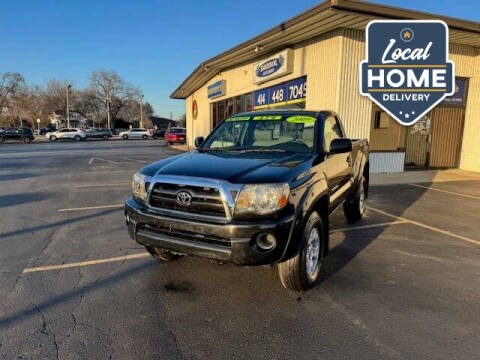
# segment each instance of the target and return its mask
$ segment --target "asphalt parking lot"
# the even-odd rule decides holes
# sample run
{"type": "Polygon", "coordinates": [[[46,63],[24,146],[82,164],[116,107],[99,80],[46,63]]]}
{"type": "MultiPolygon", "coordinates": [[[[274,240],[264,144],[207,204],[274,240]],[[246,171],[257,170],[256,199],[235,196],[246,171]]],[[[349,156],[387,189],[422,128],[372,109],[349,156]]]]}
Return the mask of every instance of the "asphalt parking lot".
{"type": "Polygon", "coordinates": [[[134,141],[25,144],[5,144],[0,147],[0,347],[0,357],[7,359],[290,359],[475,359],[480,353],[480,180],[379,186],[371,187],[367,216],[357,224],[347,225],[340,210],[331,217],[331,252],[325,261],[320,286],[305,294],[291,293],[282,288],[273,269],[269,267],[244,268],[197,258],[184,258],[168,264],[159,264],[129,238],[124,224],[122,203],[129,196],[131,177],[138,168],[153,160],[177,154],[161,141],[134,141]]]}

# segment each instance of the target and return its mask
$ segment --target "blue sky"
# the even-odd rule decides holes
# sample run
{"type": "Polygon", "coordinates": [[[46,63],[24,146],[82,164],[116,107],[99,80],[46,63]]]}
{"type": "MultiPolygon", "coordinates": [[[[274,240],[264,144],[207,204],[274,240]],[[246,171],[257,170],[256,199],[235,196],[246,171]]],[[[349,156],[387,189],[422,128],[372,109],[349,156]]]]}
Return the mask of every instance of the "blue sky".
{"type": "MultiPolygon", "coordinates": [[[[150,101],[159,115],[167,117],[171,111],[175,118],[185,111],[183,101],[169,99],[169,95],[199,63],[286,20],[320,2],[311,0],[282,1],[276,0],[209,1],[141,0],[122,1],[92,0],[41,0],[2,0],[0,11],[0,72],[13,71],[21,72],[29,83],[43,84],[52,77],[71,80],[76,87],[86,87],[91,70],[103,68],[116,71],[130,83],[143,89],[146,101],[150,101]]],[[[475,0],[387,0],[374,2],[477,21],[480,21],[480,7],[475,0]]]]}

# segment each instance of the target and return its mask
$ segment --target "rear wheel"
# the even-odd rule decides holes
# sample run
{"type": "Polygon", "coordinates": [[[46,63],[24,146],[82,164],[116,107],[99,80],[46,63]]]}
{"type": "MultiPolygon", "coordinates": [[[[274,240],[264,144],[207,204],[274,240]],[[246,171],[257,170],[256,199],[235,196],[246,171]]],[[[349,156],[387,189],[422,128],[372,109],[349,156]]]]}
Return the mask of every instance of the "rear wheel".
{"type": "Polygon", "coordinates": [[[146,135],[144,135],[142,136],[143,140],[147,140],[148,138],[148,136],[146,135]]]}
{"type": "Polygon", "coordinates": [[[104,140],[108,140],[109,139],[108,135],[104,135],[103,138],[104,140]]]}
{"type": "Polygon", "coordinates": [[[169,141],[168,144],[171,145],[174,143],[169,141]]]}
{"type": "Polygon", "coordinates": [[[2,137],[0,137],[0,143],[2,143],[6,140],[5,139],[2,135],[2,137]]]}
{"type": "Polygon", "coordinates": [[[125,134],[122,136],[123,140],[128,140],[128,135],[125,134]]]}
{"type": "Polygon", "coordinates": [[[55,142],[57,139],[58,138],[54,135],[51,135],[49,139],[51,142],[55,142]]]}
{"type": "Polygon", "coordinates": [[[77,135],[75,135],[74,138],[74,140],[78,142],[79,141],[81,140],[81,136],[77,135]]]}
{"type": "Polygon", "coordinates": [[[314,287],[318,282],[326,242],[323,223],[322,219],[317,212],[313,212],[310,216],[304,228],[302,237],[298,252],[295,256],[277,265],[278,272],[281,283],[286,288],[291,290],[300,292],[308,290],[314,287]]]}
{"type": "Polygon", "coordinates": [[[346,218],[349,223],[353,223],[360,220],[365,212],[366,208],[365,202],[366,196],[367,186],[365,178],[362,176],[359,183],[358,187],[354,194],[350,195],[345,201],[343,205],[344,213],[346,218]]]}
{"type": "Polygon", "coordinates": [[[146,249],[157,261],[162,262],[169,262],[176,259],[181,257],[181,255],[171,253],[170,251],[161,248],[149,246],[145,246],[146,249]]]}
{"type": "Polygon", "coordinates": [[[30,143],[31,141],[31,139],[27,137],[23,137],[25,138],[22,138],[23,143],[30,143]]]}

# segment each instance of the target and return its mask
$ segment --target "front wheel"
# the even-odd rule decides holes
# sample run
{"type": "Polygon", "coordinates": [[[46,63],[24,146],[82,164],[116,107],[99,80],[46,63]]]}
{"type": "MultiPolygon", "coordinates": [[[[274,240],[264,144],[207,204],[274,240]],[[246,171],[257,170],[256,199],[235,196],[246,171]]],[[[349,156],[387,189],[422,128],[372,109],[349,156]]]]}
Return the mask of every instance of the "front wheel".
{"type": "Polygon", "coordinates": [[[365,179],[362,175],[358,187],[355,192],[346,199],[343,205],[344,213],[346,218],[349,223],[353,223],[360,220],[365,212],[366,208],[365,201],[367,193],[367,184],[365,179]]]}
{"type": "Polygon", "coordinates": [[[128,140],[128,135],[125,134],[122,136],[123,140],[128,140]]]}
{"type": "Polygon", "coordinates": [[[75,135],[77,136],[74,136],[74,140],[78,142],[82,139],[81,138],[79,135],[75,135]]]}
{"type": "Polygon", "coordinates": [[[55,142],[57,139],[57,137],[53,135],[52,136],[51,135],[49,139],[51,142],[55,142]]]}
{"type": "Polygon", "coordinates": [[[326,242],[324,227],[322,219],[317,212],[313,212],[310,216],[304,227],[302,239],[297,254],[293,257],[277,265],[278,272],[280,280],[283,286],[288,289],[299,292],[305,291],[311,289],[318,283],[326,242]]]}
{"type": "Polygon", "coordinates": [[[147,140],[148,138],[148,136],[146,135],[144,135],[142,136],[143,140],[147,140]]]}
{"type": "Polygon", "coordinates": [[[159,262],[169,262],[178,258],[182,256],[180,255],[171,253],[170,251],[161,248],[149,246],[145,246],[146,250],[159,262]]]}

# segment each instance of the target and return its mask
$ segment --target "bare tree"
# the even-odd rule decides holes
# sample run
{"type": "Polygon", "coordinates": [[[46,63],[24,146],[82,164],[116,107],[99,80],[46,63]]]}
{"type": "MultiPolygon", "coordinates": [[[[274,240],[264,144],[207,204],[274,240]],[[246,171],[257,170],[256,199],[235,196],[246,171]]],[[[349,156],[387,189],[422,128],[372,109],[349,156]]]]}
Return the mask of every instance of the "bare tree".
{"type": "Polygon", "coordinates": [[[4,108],[8,104],[8,100],[10,95],[14,94],[20,90],[25,86],[25,82],[24,78],[21,74],[17,73],[12,73],[8,72],[3,74],[0,78],[0,110],[4,108]]]}
{"type": "Polygon", "coordinates": [[[105,111],[108,111],[113,125],[113,120],[118,116],[120,112],[129,102],[133,101],[140,96],[140,91],[125,83],[123,79],[115,71],[97,70],[92,73],[90,79],[90,88],[105,105],[105,111]]]}

